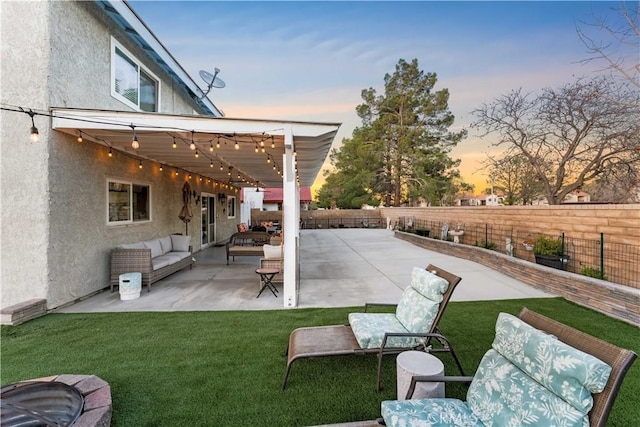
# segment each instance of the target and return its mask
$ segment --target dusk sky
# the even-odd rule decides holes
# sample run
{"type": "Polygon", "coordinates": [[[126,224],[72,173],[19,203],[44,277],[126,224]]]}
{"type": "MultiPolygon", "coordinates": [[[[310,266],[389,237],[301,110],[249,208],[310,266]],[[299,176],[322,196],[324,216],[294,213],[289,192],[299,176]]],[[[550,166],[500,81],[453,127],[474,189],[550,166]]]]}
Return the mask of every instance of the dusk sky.
{"type": "MultiPolygon", "coordinates": [[[[601,67],[601,63],[580,63],[589,56],[576,33],[576,26],[582,22],[593,22],[595,17],[619,18],[612,8],[620,6],[617,2],[291,2],[131,1],[133,8],[201,88],[207,87],[198,75],[199,70],[221,69],[219,76],[228,85],[223,89],[213,89],[208,97],[229,117],[341,122],[342,126],[333,147],[337,147],[361,123],[355,112],[362,89],[372,87],[382,94],[384,73],[393,73],[398,60],[417,58],[421,70],[436,73],[439,79],[435,89],[449,88],[450,108],[456,118],[455,131],[473,122],[472,110],[516,88],[535,93],[544,87],[556,87],[582,76],[593,77],[601,67]]],[[[488,150],[490,141],[477,139],[477,132],[471,129],[468,136],[452,153],[452,157],[463,160],[460,169],[466,181],[475,184],[477,194],[487,186],[486,172],[478,169],[488,150]]],[[[592,28],[583,27],[598,39],[604,37],[592,28]]]]}

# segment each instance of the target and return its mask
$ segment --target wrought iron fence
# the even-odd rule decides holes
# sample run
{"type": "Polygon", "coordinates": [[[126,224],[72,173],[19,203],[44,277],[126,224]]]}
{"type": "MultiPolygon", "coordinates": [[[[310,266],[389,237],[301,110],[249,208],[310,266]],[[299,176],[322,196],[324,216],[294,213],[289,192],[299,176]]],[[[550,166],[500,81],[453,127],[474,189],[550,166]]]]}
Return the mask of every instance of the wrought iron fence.
{"type": "Polygon", "coordinates": [[[448,231],[458,229],[464,230],[464,234],[458,237],[460,244],[472,245],[496,251],[522,259],[547,265],[574,273],[592,277],[635,288],[640,288],[640,246],[627,244],[608,242],[605,235],[601,233],[599,240],[580,239],[567,236],[563,233],[559,235],[547,235],[523,229],[485,224],[451,223],[406,217],[400,217],[397,225],[400,230],[412,232],[427,237],[445,240],[454,240],[448,231]],[[536,256],[534,249],[535,241],[542,236],[561,242],[561,253],[546,262],[541,256],[536,256]]]}

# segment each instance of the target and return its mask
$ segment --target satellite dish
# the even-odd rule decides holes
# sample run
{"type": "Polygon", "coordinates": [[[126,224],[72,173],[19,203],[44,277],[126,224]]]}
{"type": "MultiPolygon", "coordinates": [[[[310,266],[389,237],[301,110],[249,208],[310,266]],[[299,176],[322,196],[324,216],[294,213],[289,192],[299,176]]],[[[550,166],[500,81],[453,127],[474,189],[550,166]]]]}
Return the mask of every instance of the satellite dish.
{"type": "Polygon", "coordinates": [[[214,70],[214,74],[204,70],[200,70],[199,73],[200,77],[206,82],[207,86],[207,90],[203,95],[201,99],[207,96],[207,95],[211,90],[213,88],[224,88],[226,85],[224,81],[216,76],[220,73],[220,69],[216,68],[214,70]]]}

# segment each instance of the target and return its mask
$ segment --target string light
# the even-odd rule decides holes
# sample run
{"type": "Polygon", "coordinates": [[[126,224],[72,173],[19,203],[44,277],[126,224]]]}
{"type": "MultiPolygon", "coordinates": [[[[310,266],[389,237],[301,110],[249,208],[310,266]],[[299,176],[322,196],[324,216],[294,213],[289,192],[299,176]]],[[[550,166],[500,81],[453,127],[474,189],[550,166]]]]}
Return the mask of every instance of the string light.
{"type": "Polygon", "coordinates": [[[32,126],[30,130],[30,141],[33,143],[38,143],[39,141],[39,132],[37,128],[36,126],[35,128],[34,117],[35,113],[31,110],[27,112],[19,108],[23,111],[30,116],[32,122],[32,126]]]}
{"type": "MultiPolygon", "coordinates": [[[[32,124],[30,131],[30,140],[33,142],[39,142],[39,132],[35,124],[35,115],[45,115],[51,117],[56,117],[55,115],[38,113],[30,109],[28,111],[21,107],[14,107],[17,109],[12,111],[18,111],[26,114],[31,118],[32,124]]],[[[256,140],[252,134],[241,134],[241,136],[251,137],[251,141],[241,140],[244,142],[254,142],[254,148],[256,153],[266,153],[265,147],[267,140],[266,132],[262,132],[262,139],[256,140]]],[[[137,135],[137,126],[131,122],[129,125],[123,124],[123,127],[130,127],[132,131],[131,147],[135,150],[139,149],[141,144],[137,135]]],[[[195,130],[191,130],[191,138],[190,149],[194,150],[195,159],[200,157],[200,148],[195,142],[195,130]]],[[[108,157],[112,158],[114,153],[113,146],[108,142],[94,136],[90,136],[91,141],[100,142],[108,147],[108,157]]],[[[221,148],[220,138],[222,137],[226,144],[225,138],[231,140],[228,135],[215,134],[216,140],[216,147],[221,148]]],[[[84,143],[84,133],[81,129],[77,129],[76,140],[79,143],[84,143]]],[[[234,145],[234,149],[240,150],[238,134],[233,132],[234,145]]],[[[168,136],[172,136],[172,149],[177,148],[176,136],[167,131],[168,136]]],[[[248,184],[249,178],[238,173],[237,177],[248,184]]],[[[213,139],[209,139],[210,148],[209,146],[210,153],[214,153],[213,139]]],[[[222,172],[229,163],[224,163],[220,162],[220,169],[222,172]]],[[[158,162],[153,162],[158,164],[158,170],[162,172],[165,167],[158,162]]],[[[125,153],[126,157],[141,158],[137,155],[133,156],[128,155],[125,148],[125,153]]],[[[139,160],[139,168],[143,170],[142,160],[139,160]]],[[[267,163],[272,163],[268,153],[267,156],[267,163]]],[[[272,135],[272,148],[275,147],[274,138],[272,135]]],[[[216,167],[211,159],[210,164],[211,168],[216,167]]],[[[181,173],[176,169],[176,177],[181,173]]],[[[202,182],[204,177],[199,177],[202,182]]],[[[212,185],[218,185],[215,181],[212,185]]],[[[3,107],[3,110],[10,110],[3,107]]],[[[181,136],[177,136],[184,141],[181,136]]],[[[233,170],[233,166],[228,167],[233,170]]],[[[205,155],[206,158],[210,157],[205,155]]]]}
{"type": "Polygon", "coordinates": [[[271,139],[271,148],[274,149],[275,149],[275,147],[274,138],[272,134],[271,139]]]}
{"type": "Polygon", "coordinates": [[[132,124],[129,126],[132,128],[133,132],[133,139],[131,144],[132,148],[137,150],[138,149],[140,145],[136,135],[135,128],[136,127],[132,124]]]}

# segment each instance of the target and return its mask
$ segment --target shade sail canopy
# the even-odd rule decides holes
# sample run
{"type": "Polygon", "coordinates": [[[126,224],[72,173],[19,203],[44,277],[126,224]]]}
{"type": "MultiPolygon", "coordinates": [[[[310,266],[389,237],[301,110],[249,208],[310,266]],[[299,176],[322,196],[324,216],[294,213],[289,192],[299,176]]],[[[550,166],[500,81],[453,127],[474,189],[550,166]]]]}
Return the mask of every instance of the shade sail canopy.
{"type": "Polygon", "coordinates": [[[238,187],[282,187],[283,159],[285,135],[291,133],[294,148],[298,182],[301,187],[308,187],[312,185],[327,156],[340,125],[335,123],[228,118],[103,110],[88,110],[53,108],[52,113],[52,126],[54,130],[77,136],[81,133],[83,138],[109,147],[137,159],[154,161],[168,169],[172,168],[221,182],[227,182],[238,187]],[[134,133],[139,145],[137,149],[132,148],[134,133]],[[193,141],[195,148],[190,147],[193,141]]]}

